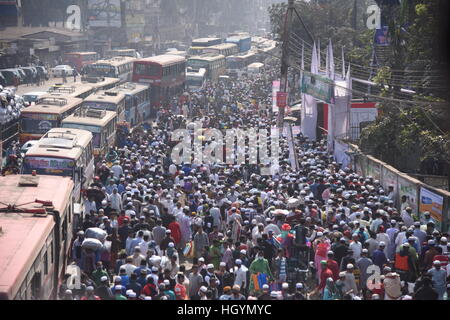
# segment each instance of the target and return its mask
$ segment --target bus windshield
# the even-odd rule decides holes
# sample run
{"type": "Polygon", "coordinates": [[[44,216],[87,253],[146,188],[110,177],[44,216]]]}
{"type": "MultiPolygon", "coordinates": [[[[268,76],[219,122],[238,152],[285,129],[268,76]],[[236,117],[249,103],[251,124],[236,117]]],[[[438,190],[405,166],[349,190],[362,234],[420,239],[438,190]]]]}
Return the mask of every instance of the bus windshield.
{"type": "Polygon", "coordinates": [[[53,128],[58,127],[58,115],[52,114],[29,114],[23,113],[20,125],[21,125],[22,132],[26,133],[35,134],[44,134],[48,131],[53,128]]]}
{"type": "Polygon", "coordinates": [[[203,77],[190,76],[186,78],[186,85],[189,86],[194,86],[201,87],[203,84],[203,77]]]}
{"type": "Polygon", "coordinates": [[[117,76],[116,72],[115,67],[105,64],[93,64],[88,66],[88,72],[89,76],[98,77],[111,77],[113,78],[117,76]]]}
{"type": "Polygon", "coordinates": [[[84,130],[89,131],[92,133],[93,137],[93,144],[94,148],[99,148],[101,143],[101,134],[102,128],[98,126],[84,124],[74,123],[69,123],[65,122],[62,126],[64,128],[80,129],[84,130]]]}
{"type": "Polygon", "coordinates": [[[154,76],[160,76],[160,67],[159,67],[155,65],[142,63],[136,63],[136,67],[135,71],[137,75],[150,76],[156,77],[154,76]]]}
{"type": "Polygon", "coordinates": [[[32,156],[28,157],[26,156],[23,163],[23,174],[32,174],[32,171],[35,170],[37,174],[45,175],[49,175],[69,177],[73,177],[75,167],[75,161],[70,159],[57,158],[47,157],[36,157],[32,156]]]}

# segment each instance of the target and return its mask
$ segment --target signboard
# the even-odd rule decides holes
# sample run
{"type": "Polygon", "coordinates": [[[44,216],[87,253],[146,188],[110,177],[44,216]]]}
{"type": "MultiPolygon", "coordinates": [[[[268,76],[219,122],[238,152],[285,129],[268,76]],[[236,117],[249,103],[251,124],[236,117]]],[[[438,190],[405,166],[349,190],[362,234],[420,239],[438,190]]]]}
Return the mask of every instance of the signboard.
{"type": "Polygon", "coordinates": [[[280,89],[280,81],[273,81],[272,92],[273,103],[272,110],[274,113],[278,112],[277,99],[277,93],[280,89]]]}
{"type": "Polygon", "coordinates": [[[72,176],[73,171],[75,167],[75,161],[68,159],[56,158],[34,157],[26,157],[23,164],[24,172],[28,174],[35,170],[39,174],[46,174],[64,176],[72,176]]]}
{"type": "Polygon", "coordinates": [[[327,103],[334,104],[335,101],[334,96],[334,81],[329,79],[309,72],[303,71],[303,74],[301,88],[301,92],[310,95],[319,100],[323,101],[327,103]]]}
{"type": "Polygon", "coordinates": [[[122,27],[121,16],[121,0],[88,0],[88,22],[90,27],[122,27]]]}
{"type": "Polygon", "coordinates": [[[442,226],[443,202],[444,198],[441,196],[425,188],[421,187],[420,189],[419,210],[422,219],[423,212],[429,211],[431,216],[436,225],[436,229],[440,230],[442,226]]]}
{"type": "Polygon", "coordinates": [[[400,201],[399,209],[401,210],[402,208],[411,207],[412,209],[412,213],[417,215],[418,211],[417,190],[417,185],[400,176],[398,178],[398,189],[400,201]]]}
{"type": "Polygon", "coordinates": [[[285,92],[277,92],[277,97],[276,95],[277,102],[277,106],[282,108],[287,106],[287,98],[288,94],[285,92]]]}

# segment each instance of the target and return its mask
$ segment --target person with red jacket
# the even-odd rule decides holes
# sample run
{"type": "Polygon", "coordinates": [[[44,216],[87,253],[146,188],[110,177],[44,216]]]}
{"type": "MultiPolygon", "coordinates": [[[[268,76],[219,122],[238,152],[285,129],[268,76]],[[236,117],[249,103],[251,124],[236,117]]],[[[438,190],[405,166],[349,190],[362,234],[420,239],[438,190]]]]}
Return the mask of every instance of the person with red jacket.
{"type": "Polygon", "coordinates": [[[333,273],[331,269],[327,266],[327,261],[325,260],[323,260],[320,262],[322,269],[320,276],[320,280],[319,285],[311,294],[314,295],[312,294],[322,293],[326,285],[326,282],[328,278],[333,278],[333,273]]]}
{"type": "Polygon", "coordinates": [[[181,228],[179,223],[173,218],[171,223],[168,225],[168,229],[171,230],[171,235],[173,239],[176,246],[177,247],[178,247],[181,241],[181,228]]]}
{"type": "Polygon", "coordinates": [[[334,259],[334,252],[332,251],[328,251],[327,256],[328,257],[327,264],[327,268],[331,270],[333,274],[333,276],[332,277],[334,281],[337,281],[339,278],[339,272],[340,272],[338,264],[334,259]]]}

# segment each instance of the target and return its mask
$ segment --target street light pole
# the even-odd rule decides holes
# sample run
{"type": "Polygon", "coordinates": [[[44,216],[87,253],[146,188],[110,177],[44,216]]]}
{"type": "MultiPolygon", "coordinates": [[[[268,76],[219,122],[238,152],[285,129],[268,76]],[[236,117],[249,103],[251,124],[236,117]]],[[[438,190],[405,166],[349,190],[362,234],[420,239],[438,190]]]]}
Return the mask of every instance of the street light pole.
{"type": "MultiPolygon", "coordinates": [[[[288,0],[288,7],[285,18],[285,22],[283,34],[283,38],[281,64],[280,88],[280,92],[287,93],[288,87],[288,78],[289,56],[289,41],[292,24],[293,14],[295,9],[294,4],[294,0],[288,0]]],[[[285,108],[284,104],[279,106],[279,111],[277,125],[282,132],[283,128],[283,124],[285,112],[285,108]]]]}

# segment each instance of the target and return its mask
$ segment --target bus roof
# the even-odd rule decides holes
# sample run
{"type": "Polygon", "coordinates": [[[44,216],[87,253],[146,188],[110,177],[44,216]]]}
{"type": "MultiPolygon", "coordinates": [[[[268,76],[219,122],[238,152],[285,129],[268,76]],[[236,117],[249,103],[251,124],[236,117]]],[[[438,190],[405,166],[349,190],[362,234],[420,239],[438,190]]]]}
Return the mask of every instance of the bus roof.
{"type": "Polygon", "coordinates": [[[82,78],[82,83],[90,85],[96,89],[98,89],[108,85],[116,84],[120,82],[120,79],[116,78],[104,77],[85,77],[87,78],[82,78]]]}
{"type": "Polygon", "coordinates": [[[54,128],[49,131],[34,145],[27,151],[25,156],[34,156],[51,157],[72,159],[76,160],[81,156],[82,150],[78,146],[86,147],[92,139],[93,137],[92,133],[86,130],[67,128],[54,128]]]}
{"type": "Polygon", "coordinates": [[[238,59],[244,59],[255,55],[256,53],[252,51],[247,51],[249,52],[246,52],[234,55],[227,57],[227,59],[237,58],[238,59]]]}
{"type": "Polygon", "coordinates": [[[215,54],[211,53],[207,53],[199,56],[194,56],[188,59],[191,60],[197,60],[206,61],[210,62],[215,61],[222,59],[226,59],[224,55],[215,54]]]}
{"type": "Polygon", "coordinates": [[[150,63],[157,64],[163,66],[168,66],[176,64],[187,61],[184,57],[177,55],[170,55],[166,54],[164,55],[160,55],[136,60],[135,63],[150,63]]]}
{"type": "Polygon", "coordinates": [[[71,109],[80,105],[83,101],[82,99],[59,94],[47,94],[40,97],[35,103],[35,105],[30,106],[22,110],[22,114],[27,113],[38,113],[59,114],[63,113],[71,109]]]}
{"type": "Polygon", "coordinates": [[[86,55],[99,54],[96,52],[71,52],[69,53],[65,53],[65,55],[86,55]]]}
{"type": "Polygon", "coordinates": [[[207,49],[215,49],[222,50],[230,48],[237,47],[237,45],[233,43],[220,43],[222,44],[215,45],[208,47],[204,48],[207,49]]]}
{"type": "Polygon", "coordinates": [[[130,82],[126,82],[108,91],[124,93],[123,94],[127,95],[134,95],[145,90],[149,89],[149,86],[142,84],[134,83],[130,82]]]}
{"type": "Polygon", "coordinates": [[[124,100],[125,99],[125,95],[123,93],[117,92],[114,91],[115,88],[108,90],[104,91],[104,90],[92,94],[84,99],[85,102],[107,102],[111,103],[118,104],[124,100]]]}
{"type": "MultiPolygon", "coordinates": [[[[34,217],[30,214],[0,213],[0,225],[2,229],[0,236],[0,298],[14,299],[16,295],[38,255],[41,254],[40,250],[50,234],[54,225],[54,218],[50,215],[43,217],[34,217]]],[[[47,176],[38,176],[31,178],[39,184],[35,186],[19,186],[19,181],[25,177],[30,180],[31,176],[17,175],[0,176],[0,202],[11,204],[21,204],[37,200],[52,201],[55,211],[63,213],[70,199],[73,188],[73,183],[69,177],[47,176]]],[[[37,204],[30,204],[21,208],[33,208],[37,204]]]]}
{"type": "Polygon", "coordinates": [[[110,58],[112,59],[99,60],[93,63],[93,65],[105,65],[118,66],[135,61],[136,59],[131,57],[125,56],[118,56],[114,57],[110,58]]]}
{"type": "Polygon", "coordinates": [[[64,123],[81,124],[90,125],[94,126],[103,127],[109,123],[112,120],[117,117],[117,113],[113,111],[101,110],[92,110],[88,109],[81,109],[76,113],[69,116],[62,121],[62,127],[64,128],[64,123]]]}
{"type": "Polygon", "coordinates": [[[205,37],[207,38],[202,38],[194,39],[193,38],[192,43],[207,43],[213,41],[221,40],[220,38],[212,37],[205,37]]]}
{"type": "Polygon", "coordinates": [[[49,88],[48,93],[53,94],[51,95],[61,94],[72,97],[77,97],[93,89],[93,86],[83,83],[73,83],[72,85],[68,85],[58,84],[53,85],[49,88]]]}

